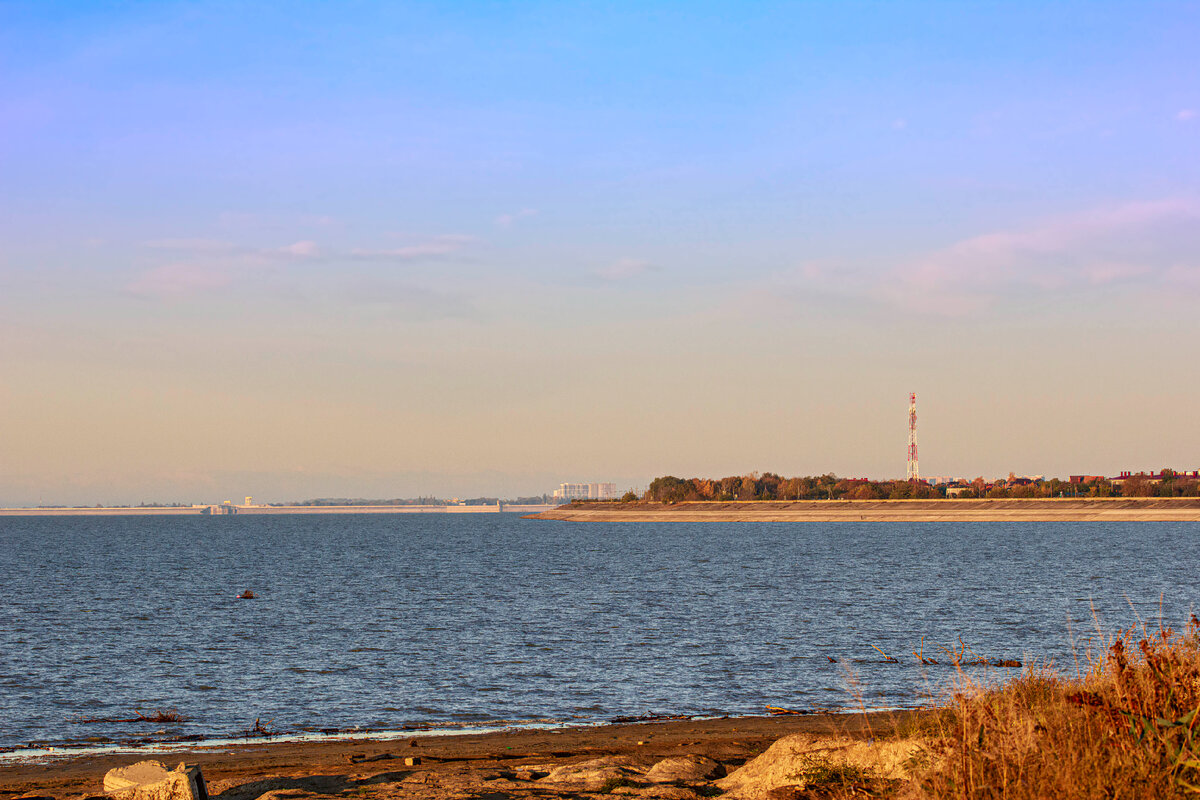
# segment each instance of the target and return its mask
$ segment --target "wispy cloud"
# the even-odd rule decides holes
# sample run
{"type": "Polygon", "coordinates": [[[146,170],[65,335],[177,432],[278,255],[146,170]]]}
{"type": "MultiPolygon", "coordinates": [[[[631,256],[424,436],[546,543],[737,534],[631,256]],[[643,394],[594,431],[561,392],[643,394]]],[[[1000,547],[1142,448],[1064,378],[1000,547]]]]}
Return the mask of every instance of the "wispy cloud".
{"type": "Polygon", "coordinates": [[[631,278],[656,269],[651,263],[643,260],[628,258],[622,258],[610,264],[595,270],[594,274],[602,279],[614,281],[631,278]]]}
{"type": "Polygon", "coordinates": [[[522,219],[538,215],[538,209],[524,208],[516,212],[501,214],[495,218],[494,224],[502,228],[509,228],[516,222],[522,219]]]}
{"type": "Polygon", "coordinates": [[[313,240],[302,240],[276,247],[247,247],[220,240],[179,238],[148,240],[141,244],[146,250],[171,253],[172,262],[154,266],[138,274],[125,287],[133,296],[179,299],[200,293],[221,290],[256,274],[268,274],[287,268],[291,265],[332,263],[359,260],[409,262],[445,257],[459,251],[474,239],[468,236],[448,235],[435,237],[397,248],[383,249],[354,248],[347,250],[323,247],[313,240]]]}
{"type": "Polygon", "coordinates": [[[153,250],[165,250],[194,253],[227,253],[241,249],[232,243],[226,241],[200,238],[164,238],[144,241],[141,246],[153,250]]]}
{"type": "Polygon", "coordinates": [[[474,241],[474,237],[461,235],[445,235],[423,242],[394,248],[376,249],[355,248],[348,252],[352,257],[363,259],[409,261],[446,256],[460,251],[468,244],[474,241]]]}
{"type": "Polygon", "coordinates": [[[181,263],[171,263],[154,268],[142,273],[127,285],[126,290],[135,296],[170,299],[179,298],[200,292],[224,289],[232,283],[232,277],[228,271],[210,266],[181,263]]]}
{"type": "Polygon", "coordinates": [[[437,291],[423,287],[382,279],[365,278],[347,283],[339,293],[344,301],[358,305],[382,307],[401,315],[410,320],[426,320],[456,318],[460,319],[477,317],[479,312],[463,294],[437,291]]]}
{"type": "Polygon", "coordinates": [[[1024,227],[981,234],[905,260],[893,268],[867,264],[808,263],[792,271],[785,280],[789,283],[827,293],[873,299],[907,309],[945,315],[960,315],[978,312],[1001,302],[1016,300],[1038,293],[1080,293],[1104,286],[1122,284],[1145,291],[1166,291],[1200,287],[1200,200],[1171,199],[1162,201],[1129,203],[1046,219],[1024,227]]]}
{"type": "Polygon", "coordinates": [[[1176,117],[1177,120],[1185,122],[1189,122],[1195,119],[1199,115],[1196,109],[1183,109],[1177,112],[1176,117]]]}

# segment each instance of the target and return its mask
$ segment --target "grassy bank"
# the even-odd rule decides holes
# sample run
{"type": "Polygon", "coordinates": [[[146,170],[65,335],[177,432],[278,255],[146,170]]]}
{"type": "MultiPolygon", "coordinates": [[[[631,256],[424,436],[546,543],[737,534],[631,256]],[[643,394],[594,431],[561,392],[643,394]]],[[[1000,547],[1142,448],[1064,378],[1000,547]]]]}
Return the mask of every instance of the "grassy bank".
{"type": "Polygon", "coordinates": [[[1200,620],[1193,616],[1184,631],[1136,629],[1122,632],[1106,642],[1107,649],[1084,660],[1084,667],[1070,676],[1048,667],[1031,668],[1001,688],[968,687],[954,698],[941,717],[928,720],[921,730],[909,732],[907,738],[924,743],[906,781],[884,780],[866,768],[845,764],[812,771],[791,797],[1002,798],[1200,798],[1200,620]]]}

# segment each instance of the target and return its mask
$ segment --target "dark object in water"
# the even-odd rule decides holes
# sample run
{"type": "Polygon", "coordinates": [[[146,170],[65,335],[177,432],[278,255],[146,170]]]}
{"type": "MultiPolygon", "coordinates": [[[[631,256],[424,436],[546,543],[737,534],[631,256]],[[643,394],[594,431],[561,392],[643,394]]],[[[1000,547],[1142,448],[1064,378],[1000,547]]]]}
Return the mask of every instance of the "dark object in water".
{"type": "Polygon", "coordinates": [[[237,599],[255,599],[255,595],[253,591],[247,589],[237,596],[237,599]]]}

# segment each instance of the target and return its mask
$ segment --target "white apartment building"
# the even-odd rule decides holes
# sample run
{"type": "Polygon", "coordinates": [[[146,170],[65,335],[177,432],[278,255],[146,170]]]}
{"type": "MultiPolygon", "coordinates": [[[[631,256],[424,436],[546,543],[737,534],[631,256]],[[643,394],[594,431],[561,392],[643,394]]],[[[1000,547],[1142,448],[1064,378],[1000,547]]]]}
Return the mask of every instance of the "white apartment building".
{"type": "Polygon", "coordinates": [[[599,500],[617,499],[616,483],[563,483],[551,493],[554,500],[568,501],[576,499],[599,500]]]}

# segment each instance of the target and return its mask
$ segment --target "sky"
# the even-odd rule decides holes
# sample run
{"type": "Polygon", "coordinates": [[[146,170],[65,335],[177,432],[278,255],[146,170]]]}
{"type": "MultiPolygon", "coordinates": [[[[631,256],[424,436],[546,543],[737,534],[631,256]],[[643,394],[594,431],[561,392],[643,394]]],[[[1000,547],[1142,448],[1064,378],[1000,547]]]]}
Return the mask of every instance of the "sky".
{"type": "Polygon", "coordinates": [[[0,19],[0,505],[294,500],[315,497],[513,496],[548,492],[562,481],[615,481],[623,491],[662,475],[719,477],[757,471],[890,478],[905,475],[908,392],[918,393],[921,474],[963,477],[1200,468],[1200,368],[1200,3],[1140,2],[440,2],[4,2],[0,19]]]}

